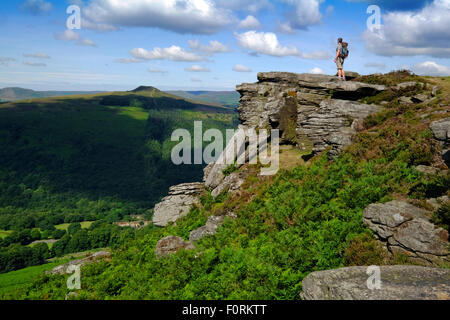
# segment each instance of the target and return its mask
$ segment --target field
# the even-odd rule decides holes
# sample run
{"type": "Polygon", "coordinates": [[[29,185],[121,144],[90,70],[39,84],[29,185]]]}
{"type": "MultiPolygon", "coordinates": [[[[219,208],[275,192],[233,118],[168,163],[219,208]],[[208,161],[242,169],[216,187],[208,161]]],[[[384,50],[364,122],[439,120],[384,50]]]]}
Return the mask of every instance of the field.
{"type": "MultiPolygon", "coordinates": [[[[63,223],[65,224],[56,225],[55,228],[59,230],[63,230],[67,231],[70,225],[70,223],[63,223]]],[[[82,228],[83,229],[87,229],[95,222],[93,221],[85,221],[80,223],[82,228]]]]}
{"type": "Polygon", "coordinates": [[[51,270],[57,266],[66,262],[70,260],[66,259],[58,259],[60,260],[46,264],[38,266],[34,266],[19,270],[10,272],[8,273],[0,274],[0,300],[4,294],[15,294],[17,290],[27,284],[31,283],[40,275],[47,271],[51,270]]]}
{"type": "Polygon", "coordinates": [[[8,273],[0,274],[0,300],[5,298],[17,296],[23,288],[32,283],[41,275],[45,272],[51,270],[55,267],[73,260],[77,259],[81,259],[85,257],[89,254],[98,251],[105,250],[103,249],[97,249],[95,250],[91,250],[74,254],[69,254],[62,257],[50,259],[48,263],[42,265],[29,267],[20,270],[14,271],[8,273]]]}

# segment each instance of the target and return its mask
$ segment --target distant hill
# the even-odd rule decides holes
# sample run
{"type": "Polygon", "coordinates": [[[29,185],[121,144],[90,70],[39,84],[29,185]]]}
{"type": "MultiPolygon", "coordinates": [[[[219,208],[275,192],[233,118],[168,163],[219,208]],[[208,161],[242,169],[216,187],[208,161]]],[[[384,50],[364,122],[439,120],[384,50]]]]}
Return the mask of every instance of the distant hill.
{"type": "Polygon", "coordinates": [[[125,212],[140,213],[150,208],[166,194],[170,186],[186,181],[199,181],[203,175],[203,165],[179,166],[171,162],[171,150],[178,142],[171,141],[172,131],[183,128],[194,134],[194,121],[202,120],[204,130],[213,128],[223,130],[237,127],[237,114],[232,110],[212,104],[196,102],[168,94],[153,87],[139,87],[131,91],[44,98],[5,102],[0,105],[0,230],[10,230],[2,224],[2,214],[21,214],[36,217],[36,221],[60,211],[64,216],[79,212],[84,213],[89,211],[76,205],[76,201],[102,201],[112,208],[120,208],[119,217],[125,212]],[[26,189],[42,192],[42,197],[23,196],[26,189]],[[11,193],[5,193],[5,188],[10,188],[11,193]]]}
{"type": "Polygon", "coordinates": [[[26,99],[39,98],[43,98],[60,96],[64,96],[86,94],[93,94],[102,92],[100,91],[34,91],[34,90],[17,87],[10,87],[6,88],[0,89],[0,101],[14,101],[26,99]]]}
{"type": "Polygon", "coordinates": [[[238,107],[240,97],[239,93],[235,91],[184,91],[178,90],[180,91],[167,91],[167,93],[188,99],[193,100],[210,103],[214,103],[219,104],[225,107],[233,108],[234,109],[238,107]]]}

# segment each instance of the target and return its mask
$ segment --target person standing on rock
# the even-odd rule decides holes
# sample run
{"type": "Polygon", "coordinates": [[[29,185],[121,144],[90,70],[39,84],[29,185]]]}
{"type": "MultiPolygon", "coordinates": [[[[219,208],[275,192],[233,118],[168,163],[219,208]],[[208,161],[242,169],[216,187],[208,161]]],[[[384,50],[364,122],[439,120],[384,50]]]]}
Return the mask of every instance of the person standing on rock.
{"type": "Polygon", "coordinates": [[[343,54],[343,40],[344,39],[340,38],[338,40],[338,45],[336,51],[336,56],[334,60],[335,64],[336,62],[338,73],[338,78],[345,81],[345,72],[343,68],[344,61],[343,54]]]}

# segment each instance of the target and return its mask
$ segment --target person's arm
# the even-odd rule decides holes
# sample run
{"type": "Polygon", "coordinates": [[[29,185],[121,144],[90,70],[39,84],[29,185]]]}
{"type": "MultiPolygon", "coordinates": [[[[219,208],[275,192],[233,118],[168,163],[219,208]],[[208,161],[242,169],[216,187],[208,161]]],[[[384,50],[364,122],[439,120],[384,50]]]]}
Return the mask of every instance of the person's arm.
{"type": "Polygon", "coordinates": [[[334,60],[334,62],[336,62],[338,58],[339,57],[341,52],[340,51],[342,50],[338,49],[337,52],[336,56],[334,60]]]}

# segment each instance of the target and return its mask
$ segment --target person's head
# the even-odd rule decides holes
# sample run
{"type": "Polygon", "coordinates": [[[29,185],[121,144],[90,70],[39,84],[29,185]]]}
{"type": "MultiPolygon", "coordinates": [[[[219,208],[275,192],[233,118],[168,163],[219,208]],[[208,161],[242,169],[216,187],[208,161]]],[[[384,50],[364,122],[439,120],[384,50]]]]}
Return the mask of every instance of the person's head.
{"type": "Polygon", "coordinates": [[[338,42],[339,44],[343,42],[343,39],[342,38],[338,38],[338,42]]]}
{"type": "Polygon", "coordinates": [[[348,47],[348,43],[346,42],[344,42],[342,43],[343,47],[347,48],[348,47]]]}

